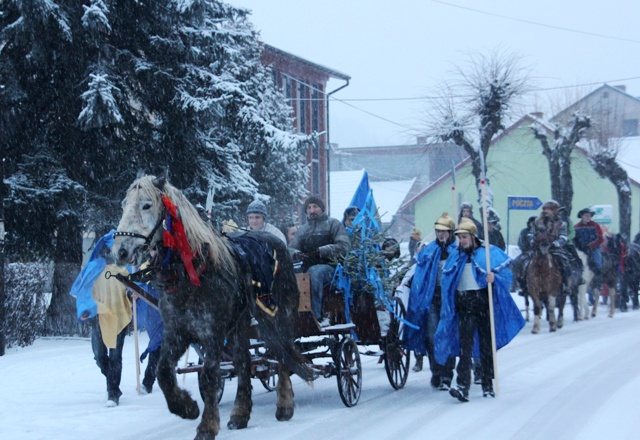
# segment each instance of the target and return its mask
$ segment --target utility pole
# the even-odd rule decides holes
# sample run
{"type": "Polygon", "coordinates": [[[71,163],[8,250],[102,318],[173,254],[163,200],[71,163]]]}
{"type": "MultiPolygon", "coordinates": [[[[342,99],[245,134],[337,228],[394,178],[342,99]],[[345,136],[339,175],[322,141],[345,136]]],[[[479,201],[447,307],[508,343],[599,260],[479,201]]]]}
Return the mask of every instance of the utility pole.
{"type": "Polygon", "coordinates": [[[5,294],[5,282],[4,263],[5,259],[4,254],[5,229],[4,224],[4,203],[5,199],[4,186],[4,158],[1,158],[0,167],[0,356],[5,355],[5,349],[6,341],[4,325],[6,323],[5,302],[6,295],[5,294]]]}

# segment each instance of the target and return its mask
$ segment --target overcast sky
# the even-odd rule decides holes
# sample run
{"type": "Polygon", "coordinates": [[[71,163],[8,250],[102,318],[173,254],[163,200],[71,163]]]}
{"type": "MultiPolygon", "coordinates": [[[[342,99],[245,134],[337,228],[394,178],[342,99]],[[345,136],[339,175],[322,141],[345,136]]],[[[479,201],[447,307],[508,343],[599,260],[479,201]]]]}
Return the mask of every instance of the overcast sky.
{"type": "MultiPolygon", "coordinates": [[[[396,0],[392,2],[384,0],[226,0],[231,4],[253,10],[251,19],[265,43],[351,76],[350,85],[332,96],[340,100],[330,102],[330,141],[344,147],[413,143],[420,126],[421,113],[430,101],[420,97],[433,96],[436,88],[452,77],[455,66],[464,64],[472,53],[488,53],[499,49],[522,57],[522,64],[530,67],[533,79],[531,86],[539,92],[529,95],[524,111],[550,111],[549,95],[553,93],[553,101],[576,95],[575,90],[549,92],[544,89],[581,85],[577,91],[584,95],[598,86],[589,83],[625,84],[629,93],[640,97],[640,33],[638,29],[640,10],[636,0],[539,0],[532,2],[505,0],[396,0]]],[[[341,87],[343,81],[330,81],[328,91],[341,87]]]]}

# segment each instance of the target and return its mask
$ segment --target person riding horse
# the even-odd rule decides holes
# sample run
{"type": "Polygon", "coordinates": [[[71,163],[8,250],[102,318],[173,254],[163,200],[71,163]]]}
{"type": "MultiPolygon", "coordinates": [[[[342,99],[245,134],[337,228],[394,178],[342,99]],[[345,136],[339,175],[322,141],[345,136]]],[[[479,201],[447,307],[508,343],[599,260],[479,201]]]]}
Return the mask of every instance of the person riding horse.
{"type": "Polygon", "coordinates": [[[564,290],[573,285],[577,285],[581,277],[581,264],[575,263],[575,257],[571,254],[566,247],[567,243],[567,224],[561,218],[559,214],[560,204],[554,200],[549,200],[543,204],[541,215],[536,219],[530,232],[530,239],[533,249],[538,249],[543,247],[547,247],[549,252],[553,257],[555,262],[561,270],[563,281],[564,290]]]}

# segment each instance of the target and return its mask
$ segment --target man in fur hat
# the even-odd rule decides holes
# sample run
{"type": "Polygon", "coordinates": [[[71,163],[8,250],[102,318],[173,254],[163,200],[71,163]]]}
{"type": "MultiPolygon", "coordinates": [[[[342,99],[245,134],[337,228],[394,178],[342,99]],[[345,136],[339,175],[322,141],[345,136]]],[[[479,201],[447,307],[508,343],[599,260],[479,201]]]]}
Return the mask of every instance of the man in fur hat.
{"type": "Polygon", "coordinates": [[[496,345],[498,349],[506,345],[520,330],[525,324],[524,318],[511,296],[510,289],[512,274],[509,268],[510,259],[503,251],[491,244],[490,249],[490,269],[487,268],[486,251],[482,242],[477,236],[476,224],[467,219],[463,219],[455,231],[459,244],[450,254],[443,267],[441,283],[442,304],[440,321],[435,336],[435,359],[442,366],[453,356],[460,356],[457,368],[457,386],[450,389],[450,395],[463,402],[468,402],[471,382],[472,358],[479,352],[482,365],[482,388],[484,397],[494,397],[493,382],[493,358],[489,309],[488,282],[492,284],[496,345]],[[477,331],[478,343],[474,344],[474,337],[477,331]]]}
{"type": "Polygon", "coordinates": [[[305,199],[304,206],[307,219],[307,223],[299,227],[298,231],[289,245],[290,251],[294,260],[303,261],[302,270],[309,273],[310,282],[312,311],[321,325],[328,325],[328,320],[324,319],[322,312],[323,289],[329,285],[333,277],[337,259],[345,256],[350,248],[350,240],[344,226],[340,220],[328,217],[325,211],[324,201],[317,196],[313,195],[305,199]]]}

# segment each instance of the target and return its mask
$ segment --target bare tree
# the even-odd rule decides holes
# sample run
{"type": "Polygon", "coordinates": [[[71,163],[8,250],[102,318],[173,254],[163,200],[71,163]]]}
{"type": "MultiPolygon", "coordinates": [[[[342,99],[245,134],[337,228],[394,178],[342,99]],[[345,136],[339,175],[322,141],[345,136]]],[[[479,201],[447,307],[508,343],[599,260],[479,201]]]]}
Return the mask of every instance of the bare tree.
{"type": "Polygon", "coordinates": [[[610,181],[616,189],[618,200],[619,226],[619,232],[628,240],[631,236],[631,221],[632,213],[631,200],[632,192],[627,172],[618,162],[617,157],[620,150],[620,142],[619,138],[605,138],[601,132],[588,141],[589,161],[594,170],[602,177],[610,181]]]}
{"type": "Polygon", "coordinates": [[[589,117],[575,112],[572,118],[571,123],[567,128],[556,124],[553,131],[553,144],[550,143],[547,134],[547,130],[539,124],[532,124],[532,129],[535,137],[540,141],[544,156],[548,159],[551,185],[551,194],[553,198],[566,208],[567,215],[571,215],[573,194],[573,181],[571,171],[571,155],[577,143],[583,136],[585,132],[591,125],[591,121],[589,117]]]}
{"type": "MultiPolygon", "coordinates": [[[[475,178],[479,201],[482,175],[487,176],[487,159],[491,143],[495,136],[504,129],[508,114],[516,99],[524,94],[529,77],[526,69],[522,66],[520,56],[496,50],[487,55],[473,53],[466,64],[456,67],[456,79],[453,83],[443,85],[440,91],[440,96],[427,111],[427,134],[439,141],[452,142],[464,149],[471,159],[472,165],[472,173],[475,178]],[[482,155],[485,159],[483,170],[482,155]]],[[[492,202],[488,200],[488,205],[492,206],[492,202]]],[[[488,177],[486,181],[488,187],[488,177]]]]}

